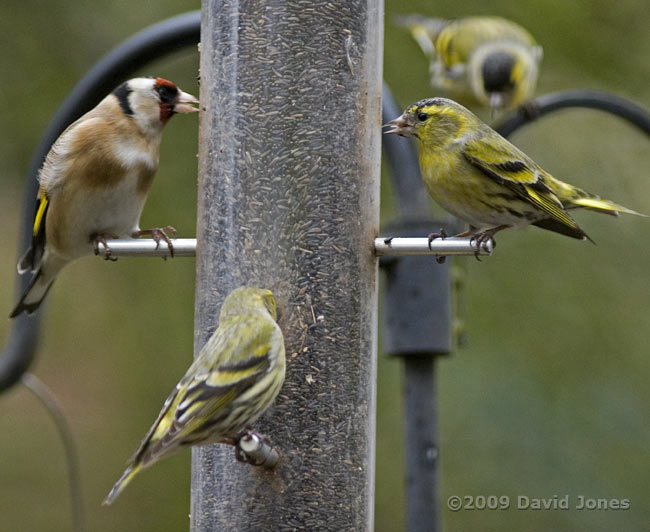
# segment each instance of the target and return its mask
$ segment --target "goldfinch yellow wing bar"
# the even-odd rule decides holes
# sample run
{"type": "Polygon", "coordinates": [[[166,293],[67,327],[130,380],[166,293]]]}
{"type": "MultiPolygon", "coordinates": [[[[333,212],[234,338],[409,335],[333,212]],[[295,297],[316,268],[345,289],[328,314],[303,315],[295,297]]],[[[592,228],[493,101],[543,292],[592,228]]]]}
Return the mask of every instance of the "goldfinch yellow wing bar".
{"type": "MultiPolygon", "coordinates": [[[[374,240],[375,251],[377,256],[435,255],[476,255],[477,250],[476,243],[468,238],[462,238],[450,237],[443,239],[438,238],[433,240],[429,248],[428,237],[397,237],[391,238],[379,237],[374,240]]],[[[153,239],[119,239],[107,241],[111,257],[170,257],[170,252],[166,243],[162,241],[158,246],[153,239]]],[[[190,238],[172,239],[174,257],[195,257],[196,239],[190,238]]],[[[478,255],[490,255],[493,247],[492,242],[489,241],[482,245],[478,255]]],[[[98,247],[99,255],[105,258],[105,246],[99,242],[98,247]]]]}

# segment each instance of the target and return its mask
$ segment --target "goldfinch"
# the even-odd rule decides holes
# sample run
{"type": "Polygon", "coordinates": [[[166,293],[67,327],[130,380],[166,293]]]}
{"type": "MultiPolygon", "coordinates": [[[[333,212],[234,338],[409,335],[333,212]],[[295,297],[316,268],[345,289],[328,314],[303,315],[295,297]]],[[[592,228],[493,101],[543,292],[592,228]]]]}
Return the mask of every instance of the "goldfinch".
{"type": "Polygon", "coordinates": [[[546,172],[525,154],[458,103],[444,98],[422,99],[407,108],[401,116],[385,125],[394,127],[388,133],[418,138],[420,164],[424,182],[431,197],[446,210],[469,224],[470,230],[460,236],[472,235],[478,247],[485,244],[496,232],[511,227],[522,227],[530,224],[578,239],[589,238],[566,211],[578,207],[613,215],[621,213],[646,216],[559,180],[546,172]]]}
{"type": "Polygon", "coordinates": [[[173,249],[167,233],[176,234],[172,227],[139,230],[139,220],[158,165],[162,129],[174,113],[195,113],[198,99],[180,90],[174,83],[162,78],[135,78],[121,84],[94,108],[69,126],[59,137],[49,152],[39,174],[39,187],[31,246],[17,264],[18,273],[35,272],[30,284],[11,314],[13,318],[24,311],[31,314],[39,307],[60,270],[69,262],[97,250],[98,243],[105,243],[106,239],[150,235],[158,242],[162,239],[173,249]]]}
{"type": "Polygon", "coordinates": [[[399,19],[400,24],[407,27],[430,61],[431,82],[433,87],[442,91],[448,96],[469,106],[478,105],[489,108],[496,113],[515,108],[534,96],[543,50],[528,31],[512,21],[499,17],[469,17],[451,21],[421,17],[416,14],[399,19]]]}
{"type": "Polygon", "coordinates": [[[276,303],[270,290],[242,286],[230,293],[225,300],[221,309],[218,327],[163,405],[161,412],[130,461],[125,471],[104,500],[105,505],[111,504],[114,500],[140,470],[186,447],[211,443],[223,443],[236,445],[251,424],[268,409],[275,399],[284,381],[286,361],[283,334],[276,322],[276,303]]]}

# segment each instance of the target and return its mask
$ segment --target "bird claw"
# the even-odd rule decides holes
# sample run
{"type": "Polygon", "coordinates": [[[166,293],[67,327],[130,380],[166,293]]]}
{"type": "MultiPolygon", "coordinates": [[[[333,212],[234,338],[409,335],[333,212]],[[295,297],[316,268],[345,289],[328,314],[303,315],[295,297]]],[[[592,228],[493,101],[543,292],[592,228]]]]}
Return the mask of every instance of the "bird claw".
{"type": "Polygon", "coordinates": [[[241,448],[240,443],[242,439],[246,436],[250,436],[253,432],[251,428],[247,427],[240,433],[234,438],[233,444],[235,448],[235,457],[238,462],[245,463],[250,463],[250,458],[241,448]]]}
{"type": "Polygon", "coordinates": [[[490,247],[488,246],[488,242],[492,242],[492,249],[496,247],[496,243],[491,232],[486,231],[479,233],[475,234],[470,240],[470,244],[475,244],[476,250],[474,255],[477,261],[481,261],[479,254],[481,249],[486,252],[490,254],[490,247]]]}
{"type": "Polygon", "coordinates": [[[445,230],[442,228],[436,233],[430,233],[427,238],[428,240],[428,246],[430,250],[431,251],[432,251],[431,246],[431,242],[435,239],[439,238],[444,240],[444,239],[448,237],[448,235],[445,230]]]}
{"type": "MultiPolygon", "coordinates": [[[[175,228],[171,226],[167,226],[162,228],[155,228],[137,231],[131,235],[135,238],[143,236],[150,236],[156,243],[156,249],[158,249],[161,241],[164,241],[168,246],[169,251],[172,258],[174,257],[174,248],[171,239],[176,238],[177,236],[177,232],[175,228]]],[[[166,260],[166,257],[162,258],[166,260]]]]}
{"type": "Polygon", "coordinates": [[[235,457],[238,462],[243,463],[249,463],[249,458],[247,454],[243,451],[239,445],[239,440],[235,445],[235,457]]]}
{"type": "Polygon", "coordinates": [[[99,233],[91,236],[91,241],[93,245],[94,254],[97,256],[100,254],[99,247],[100,242],[104,247],[104,259],[109,260],[114,262],[117,261],[117,257],[112,257],[112,252],[110,248],[107,244],[107,239],[115,239],[118,237],[115,235],[104,233],[99,233]]]}
{"type": "Polygon", "coordinates": [[[268,440],[266,436],[255,433],[249,426],[237,436],[234,442],[235,450],[235,457],[238,462],[245,463],[255,466],[263,465],[264,462],[257,462],[254,458],[249,455],[241,448],[240,444],[241,440],[245,437],[249,437],[256,436],[264,443],[268,444],[268,440]]]}
{"type": "MultiPolygon", "coordinates": [[[[430,233],[427,238],[428,240],[428,246],[430,251],[432,251],[431,244],[432,241],[437,238],[444,239],[448,237],[448,235],[442,227],[437,233],[430,233]]],[[[442,264],[446,262],[446,256],[440,255],[436,255],[435,259],[438,264],[442,264]]]]}

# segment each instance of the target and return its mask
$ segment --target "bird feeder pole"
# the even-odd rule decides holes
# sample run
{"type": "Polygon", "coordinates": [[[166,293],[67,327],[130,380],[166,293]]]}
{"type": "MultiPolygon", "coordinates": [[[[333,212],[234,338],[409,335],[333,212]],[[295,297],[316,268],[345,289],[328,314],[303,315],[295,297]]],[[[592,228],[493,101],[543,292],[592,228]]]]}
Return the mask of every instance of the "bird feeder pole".
{"type": "Polygon", "coordinates": [[[196,261],[195,354],[217,326],[218,310],[226,294],[241,284],[270,288],[276,296],[287,349],[287,379],[275,405],[255,426],[280,454],[280,463],[271,471],[236,462],[232,448],[222,445],[195,448],[192,463],[191,530],[373,530],[377,288],[374,240],[378,233],[381,130],[381,83],[383,4],[374,0],[252,0],[246,1],[204,0],[202,5],[198,215],[196,261]]]}

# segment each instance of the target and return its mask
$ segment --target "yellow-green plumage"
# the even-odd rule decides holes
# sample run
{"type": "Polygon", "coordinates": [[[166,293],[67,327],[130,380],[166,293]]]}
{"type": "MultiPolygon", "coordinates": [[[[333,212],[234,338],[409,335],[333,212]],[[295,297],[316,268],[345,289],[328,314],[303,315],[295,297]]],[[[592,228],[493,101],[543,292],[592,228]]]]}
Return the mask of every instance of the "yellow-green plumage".
{"type": "Polygon", "coordinates": [[[411,15],[400,19],[400,23],[408,28],[430,61],[431,82],[433,87],[442,91],[447,95],[467,105],[479,105],[498,111],[515,108],[531,98],[535,91],[543,50],[528,31],[512,21],[499,17],[482,16],[468,17],[450,21],[411,15]]]}
{"type": "Polygon", "coordinates": [[[239,435],[267,409],[275,399],[284,381],[286,364],[283,335],[276,321],[276,304],[271,292],[265,289],[242,287],[232,292],[225,300],[221,310],[218,327],[174,390],[166,400],[158,417],[129,463],[128,467],[106,498],[103,504],[110,504],[141,469],[188,446],[212,443],[236,443],[239,435]]]}
{"type": "Polygon", "coordinates": [[[432,198],[444,208],[470,225],[469,234],[491,237],[497,231],[510,227],[519,227],[531,224],[582,240],[588,236],[566,211],[579,207],[615,215],[620,212],[644,216],[627,208],[556,179],[536,164],[533,160],[459,104],[444,98],[432,98],[420,101],[408,107],[399,118],[389,123],[395,128],[389,132],[418,138],[421,171],[424,182],[432,198]]]}

